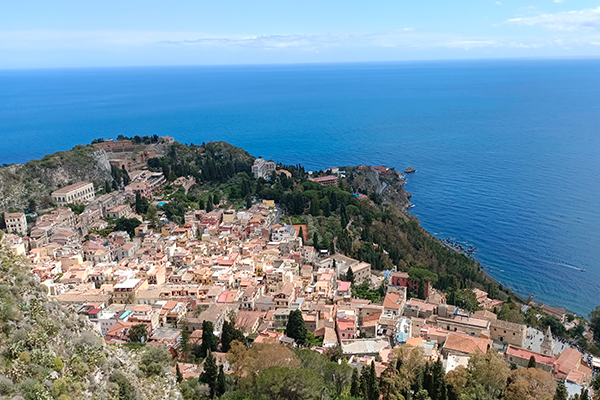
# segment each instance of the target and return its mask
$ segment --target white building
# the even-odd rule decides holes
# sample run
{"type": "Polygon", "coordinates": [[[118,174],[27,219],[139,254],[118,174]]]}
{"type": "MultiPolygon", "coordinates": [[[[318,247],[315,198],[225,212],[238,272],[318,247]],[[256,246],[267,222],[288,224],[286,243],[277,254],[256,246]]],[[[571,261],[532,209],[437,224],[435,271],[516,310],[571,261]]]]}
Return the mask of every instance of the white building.
{"type": "Polygon", "coordinates": [[[5,222],[6,228],[9,233],[16,233],[23,236],[27,234],[27,221],[24,213],[5,213],[5,222]]]}
{"type": "Polygon", "coordinates": [[[262,158],[256,159],[252,168],[252,172],[256,179],[261,178],[268,179],[275,170],[276,167],[274,161],[266,161],[262,158]]]}
{"type": "Polygon", "coordinates": [[[88,182],[79,182],[60,189],[52,193],[52,199],[59,207],[63,207],[70,203],[86,203],[95,199],[95,193],[93,184],[88,182]]]}

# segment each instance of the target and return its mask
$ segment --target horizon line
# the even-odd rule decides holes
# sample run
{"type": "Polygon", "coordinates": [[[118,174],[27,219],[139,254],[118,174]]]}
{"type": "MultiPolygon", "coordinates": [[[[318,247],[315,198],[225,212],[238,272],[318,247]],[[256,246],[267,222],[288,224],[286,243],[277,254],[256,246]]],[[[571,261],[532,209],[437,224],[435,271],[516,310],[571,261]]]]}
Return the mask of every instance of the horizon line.
{"type": "Polygon", "coordinates": [[[496,57],[449,58],[432,58],[396,60],[356,61],[329,61],[317,62],[311,61],[301,62],[261,63],[249,63],[233,64],[229,63],[201,64],[176,64],[128,65],[82,66],[29,67],[11,68],[5,68],[0,66],[0,72],[21,71],[51,70],[116,69],[143,68],[190,68],[213,67],[258,67],[262,66],[266,67],[295,66],[355,64],[392,64],[415,63],[459,62],[496,61],[548,61],[553,60],[557,61],[562,60],[600,60],[600,56],[596,55],[572,55],[568,56],[534,56],[496,57]]]}

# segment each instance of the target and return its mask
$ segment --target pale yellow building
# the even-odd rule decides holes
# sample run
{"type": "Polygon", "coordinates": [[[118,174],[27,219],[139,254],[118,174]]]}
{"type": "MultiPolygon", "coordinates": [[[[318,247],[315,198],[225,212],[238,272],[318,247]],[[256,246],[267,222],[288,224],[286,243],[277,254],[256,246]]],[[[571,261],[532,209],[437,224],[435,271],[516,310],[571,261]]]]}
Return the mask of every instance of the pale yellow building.
{"type": "Polygon", "coordinates": [[[79,182],[60,189],[52,193],[52,199],[57,206],[62,207],[70,203],[86,203],[92,201],[95,197],[95,191],[92,183],[88,182],[79,182]]]}

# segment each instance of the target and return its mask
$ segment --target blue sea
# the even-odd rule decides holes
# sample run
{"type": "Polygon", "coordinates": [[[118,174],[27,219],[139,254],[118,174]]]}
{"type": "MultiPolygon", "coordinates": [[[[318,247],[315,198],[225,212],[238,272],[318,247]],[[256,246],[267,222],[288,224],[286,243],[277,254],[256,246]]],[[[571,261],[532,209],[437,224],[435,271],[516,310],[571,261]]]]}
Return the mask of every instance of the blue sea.
{"type": "Polygon", "coordinates": [[[411,211],[432,234],[477,247],[475,256],[492,276],[522,295],[586,315],[600,303],[600,60],[507,60],[497,61],[426,62],[265,66],[182,67],[0,71],[0,163],[19,163],[101,137],[114,138],[118,135],[169,135],[186,144],[225,140],[254,154],[288,164],[300,163],[312,170],[341,165],[382,164],[402,170],[410,165],[418,170],[407,178],[407,190],[413,192],[411,211]]]}

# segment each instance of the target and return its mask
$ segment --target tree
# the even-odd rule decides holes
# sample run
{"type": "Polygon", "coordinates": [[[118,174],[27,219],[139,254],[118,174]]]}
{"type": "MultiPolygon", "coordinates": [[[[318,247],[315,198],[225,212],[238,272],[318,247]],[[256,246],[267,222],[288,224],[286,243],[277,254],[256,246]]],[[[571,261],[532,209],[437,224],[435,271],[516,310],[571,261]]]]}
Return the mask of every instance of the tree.
{"type": "Polygon", "coordinates": [[[180,370],[179,365],[177,362],[176,367],[176,379],[178,383],[181,383],[183,380],[183,376],[180,370]]]}
{"type": "Polygon", "coordinates": [[[318,233],[316,232],[314,232],[313,237],[313,246],[317,252],[318,250],[319,252],[319,244],[318,233]]]}
{"type": "Polygon", "coordinates": [[[217,395],[217,380],[219,372],[216,362],[216,358],[211,354],[213,353],[209,351],[204,361],[204,370],[200,377],[200,381],[208,385],[210,389],[210,397],[213,398],[217,395]]]}
{"type": "Polygon", "coordinates": [[[300,362],[294,352],[282,344],[272,343],[256,343],[249,349],[243,344],[234,340],[231,345],[231,349],[227,354],[227,359],[233,367],[233,371],[241,382],[242,378],[250,378],[248,384],[253,386],[253,377],[265,369],[274,366],[293,368],[299,368],[300,362]]]}
{"type": "Polygon", "coordinates": [[[488,397],[496,398],[501,395],[505,388],[510,371],[508,364],[504,360],[495,350],[489,349],[486,354],[480,353],[474,354],[470,357],[468,367],[475,385],[480,384],[488,397]]]}
{"type": "Polygon", "coordinates": [[[362,386],[362,390],[363,396],[365,400],[379,400],[380,395],[379,382],[376,373],[375,368],[373,360],[369,367],[363,367],[361,377],[362,386]]]}
{"type": "Polygon", "coordinates": [[[134,218],[130,218],[130,219],[122,217],[116,220],[115,231],[127,231],[131,238],[135,236],[135,228],[142,224],[141,223],[138,219],[134,218]]]}
{"type": "Polygon", "coordinates": [[[460,400],[463,389],[467,384],[469,376],[467,369],[463,366],[459,366],[451,371],[446,375],[445,379],[448,384],[448,389],[449,398],[455,400],[460,400]]]}
{"type": "Polygon", "coordinates": [[[128,334],[129,339],[131,342],[140,343],[147,338],[147,329],[145,324],[138,324],[132,326],[129,331],[128,334]]]}
{"type": "Polygon", "coordinates": [[[430,389],[428,389],[429,395],[433,400],[447,400],[447,386],[445,378],[445,370],[442,363],[441,358],[437,358],[439,359],[432,365],[431,371],[429,376],[430,384],[430,389]]]}
{"type": "Polygon", "coordinates": [[[111,192],[112,190],[112,189],[111,185],[109,181],[105,181],[104,188],[106,194],[107,192],[107,194],[111,192]]]}
{"type": "Polygon", "coordinates": [[[233,322],[225,321],[223,325],[221,339],[221,349],[223,352],[227,352],[231,349],[231,341],[236,340],[243,343],[245,339],[243,332],[235,328],[233,322]]]}
{"type": "Polygon", "coordinates": [[[302,345],[305,343],[307,335],[307,331],[304,319],[300,310],[294,310],[290,312],[285,332],[286,336],[294,339],[298,343],[302,345]]]}
{"type": "Polygon", "coordinates": [[[529,360],[527,368],[536,368],[536,361],[535,356],[532,355],[529,360]]]}
{"type": "Polygon", "coordinates": [[[589,400],[589,393],[587,388],[583,387],[582,386],[581,392],[579,396],[579,399],[582,400],[589,400]]]}
{"type": "Polygon", "coordinates": [[[209,195],[206,201],[206,212],[211,212],[213,209],[212,203],[212,199],[211,195],[209,195]]]}
{"type": "Polygon", "coordinates": [[[224,372],[223,365],[220,365],[216,383],[216,393],[217,397],[221,397],[226,391],[227,389],[227,385],[226,376],[224,372]]]}
{"type": "Polygon", "coordinates": [[[321,375],[316,371],[308,369],[293,370],[289,368],[273,366],[266,369],[259,374],[256,384],[257,393],[271,400],[307,400],[317,398],[322,391],[323,387],[323,381],[321,375]]]}
{"type": "Polygon", "coordinates": [[[479,307],[476,296],[472,290],[468,289],[463,289],[461,290],[457,290],[453,292],[454,305],[458,306],[472,312],[477,311],[479,307]]]}
{"type": "Polygon", "coordinates": [[[170,352],[165,347],[159,346],[146,346],[144,352],[141,357],[139,365],[140,369],[146,372],[146,376],[150,377],[156,375],[163,375],[165,365],[172,360],[172,356],[170,352]]]}
{"type": "Polygon", "coordinates": [[[210,352],[216,351],[218,346],[219,338],[213,334],[214,329],[212,321],[204,320],[202,324],[202,341],[200,353],[200,357],[206,357],[207,353],[210,352]]]}
{"type": "Polygon", "coordinates": [[[355,277],[353,271],[351,267],[349,267],[346,274],[346,281],[350,282],[353,285],[355,282],[355,277]]]}
{"type": "Polygon", "coordinates": [[[432,400],[429,394],[426,390],[422,389],[417,392],[414,397],[414,400],[432,400]]]}
{"type": "Polygon", "coordinates": [[[567,400],[568,398],[568,393],[566,388],[564,382],[560,381],[557,384],[556,390],[554,396],[553,395],[553,400],[567,400]]]}
{"type": "Polygon", "coordinates": [[[600,306],[598,306],[590,313],[589,317],[589,321],[590,321],[589,325],[593,332],[593,338],[596,343],[600,343],[600,306]]]}
{"type": "Polygon", "coordinates": [[[552,398],[556,391],[556,384],[551,374],[540,369],[532,368],[515,370],[511,372],[508,381],[509,382],[504,393],[505,400],[520,400],[524,399],[537,400],[543,400],[552,398]]]}
{"type": "Polygon", "coordinates": [[[303,228],[302,225],[299,229],[298,236],[299,237],[302,239],[302,243],[304,243],[304,237],[303,228]]]}
{"type": "Polygon", "coordinates": [[[326,350],[325,355],[331,360],[329,361],[337,362],[345,357],[341,346],[337,344],[335,346],[331,347],[326,350]]]}
{"type": "Polygon", "coordinates": [[[355,398],[359,398],[360,394],[360,381],[358,373],[358,370],[355,368],[353,368],[352,376],[351,378],[350,395],[355,398]]]}
{"type": "Polygon", "coordinates": [[[144,197],[141,196],[140,193],[136,193],[135,204],[135,210],[138,215],[142,215],[147,213],[150,205],[149,201],[144,197]]]}
{"type": "Polygon", "coordinates": [[[109,376],[109,381],[118,385],[119,390],[118,395],[119,400],[133,400],[137,399],[137,393],[135,388],[129,381],[125,375],[121,371],[116,370],[109,376]]]}
{"type": "Polygon", "coordinates": [[[341,396],[342,393],[345,389],[350,381],[352,374],[353,369],[344,362],[340,363],[336,362],[329,362],[325,367],[323,373],[326,383],[330,386],[333,398],[337,398],[341,396]]]}

